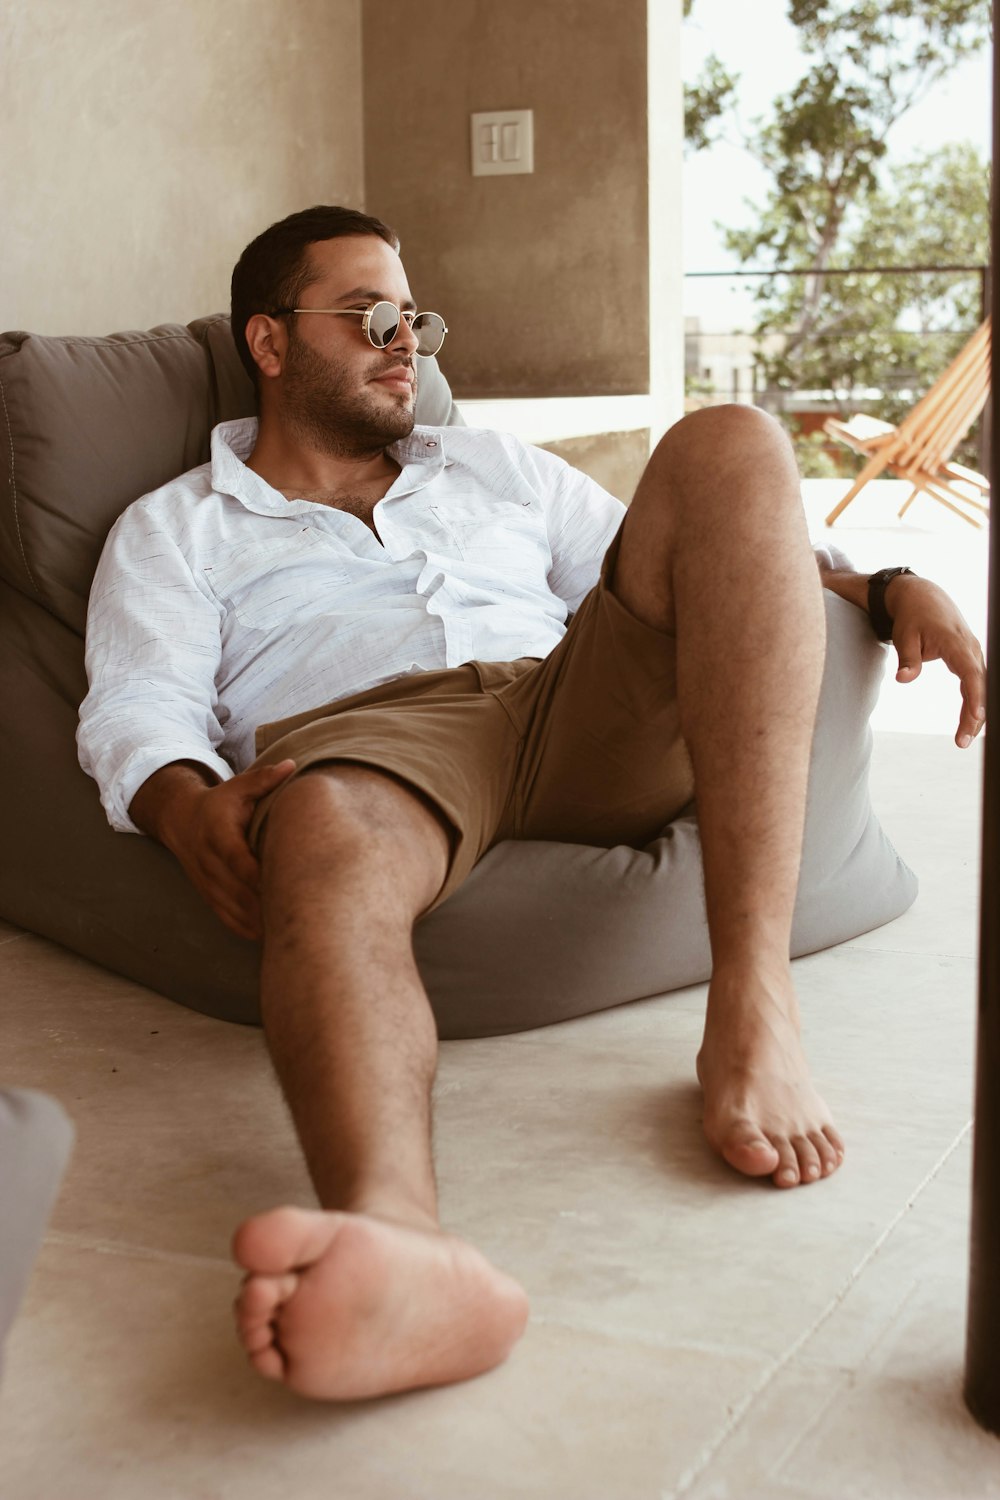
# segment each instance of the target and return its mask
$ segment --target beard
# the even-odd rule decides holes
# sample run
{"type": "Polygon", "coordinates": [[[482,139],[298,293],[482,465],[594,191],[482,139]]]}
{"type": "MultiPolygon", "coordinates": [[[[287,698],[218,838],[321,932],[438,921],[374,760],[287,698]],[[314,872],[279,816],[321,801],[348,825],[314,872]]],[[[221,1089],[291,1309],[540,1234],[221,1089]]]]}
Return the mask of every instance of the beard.
{"type": "Polygon", "coordinates": [[[366,383],[392,367],[410,363],[398,356],[378,358],[375,350],[370,370],[359,372],[356,363],[331,361],[293,334],[289,342],[283,376],[283,410],[288,424],[312,446],[335,457],[357,457],[384,450],[391,443],[409,435],[415,426],[414,399],[384,390],[377,394],[366,383]]]}

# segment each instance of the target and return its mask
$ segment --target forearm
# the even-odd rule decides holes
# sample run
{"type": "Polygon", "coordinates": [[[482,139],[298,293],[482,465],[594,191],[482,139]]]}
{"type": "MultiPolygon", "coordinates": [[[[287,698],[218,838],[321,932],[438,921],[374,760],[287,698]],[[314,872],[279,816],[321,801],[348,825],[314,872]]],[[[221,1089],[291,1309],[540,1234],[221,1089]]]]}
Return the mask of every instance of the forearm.
{"type": "Polygon", "coordinates": [[[169,763],[155,772],[140,786],[129,806],[129,816],[141,831],[154,837],[169,848],[173,848],[176,832],[184,824],[193,800],[221,779],[208,767],[193,760],[169,763]]]}
{"type": "Polygon", "coordinates": [[[822,586],[867,612],[867,576],[850,570],[836,569],[828,569],[820,562],[819,569],[822,586]]]}

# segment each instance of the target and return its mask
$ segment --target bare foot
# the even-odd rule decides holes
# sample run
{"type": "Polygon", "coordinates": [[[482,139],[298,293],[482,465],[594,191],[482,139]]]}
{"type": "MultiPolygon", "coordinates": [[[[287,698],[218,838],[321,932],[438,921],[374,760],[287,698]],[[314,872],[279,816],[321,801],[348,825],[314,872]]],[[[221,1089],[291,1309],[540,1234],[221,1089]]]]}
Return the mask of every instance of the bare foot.
{"type": "Polygon", "coordinates": [[[797,1007],[789,971],[765,977],[744,973],[713,975],[704,1038],[696,1065],[705,1100],[704,1129],[710,1143],[734,1169],[750,1176],[771,1176],[779,1188],[809,1183],[834,1173],[844,1158],[844,1143],[831,1122],[830,1113],[813,1086],[800,1038],[797,1007]]]}
{"type": "Polygon", "coordinates": [[[315,1398],[351,1400],[469,1379],[501,1363],[526,1327],[528,1302],[520,1285],[494,1267],[473,1247],[453,1236],[361,1214],[317,1211],[286,1207],[257,1216],[243,1223],[234,1237],[234,1256],[248,1273],[235,1307],[239,1334],[253,1366],[264,1376],[283,1381],[298,1393],[315,1398]]]}

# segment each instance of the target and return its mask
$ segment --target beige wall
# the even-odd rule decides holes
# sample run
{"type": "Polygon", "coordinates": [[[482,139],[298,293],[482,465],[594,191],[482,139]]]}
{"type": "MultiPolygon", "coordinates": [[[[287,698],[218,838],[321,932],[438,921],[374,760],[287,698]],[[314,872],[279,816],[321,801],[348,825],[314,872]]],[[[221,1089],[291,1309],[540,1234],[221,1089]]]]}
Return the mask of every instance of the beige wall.
{"type": "Polygon", "coordinates": [[[585,473],[626,505],[631,502],[648,460],[650,434],[648,428],[576,437],[538,444],[585,473]]]}
{"type": "Polygon", "coordinates": [[[650,441],[653,447],[666,429],[684,414],[683,248],[681,228],[681,199],[683,176],[683,85],[680,50],[682,0],[647,0],[648,197],[649,325],[652,330],[649,379],[651,428],[650,441]]]}
{"type": "Polygon", "coordinates": [[[366,206],[396,227],[417,303],[443,312],[451,329],[443,361],[451,383],[462,396],[633,393],[649,389],[649,298],[647,142],[647,0],[495,0],[363,0],[366,206]],[[536,170],[533,175],[473,178],[470,171],[469,114],[491,109],[534,109],[536,170]]]}
{"type": "Polygon", "coordinates": [[[461,396],[615,394],[651,390],[664,413],[682,388],[679,250],[680,87],[677,58],[681,0],[492,0],[57,0],[3,0],[0,4],[0,327],[89,334],[187,319],[227,305],[230,267],[245,242],[268,222],[318,200],[366,206],[399,228],[416,296],[445,314],[451,326],[444,367],[461,396]],[[532,107],[536,115],[536,173],[474,180],[469,169],[469,113],[492,108],[532,107]],[[649,343],[650,314],[659,336],[649,343]]]}
{"type": "Polygon", "coordinates": [[[363,193],[359,0],[6,0],[0,7],[0,195],[4,210],[0,244],[0,327],[47,332],[99,333],[194,317],[227,306],[230,268],[249,237],[283,214],[319,201],[360,204],[363,193]]]}

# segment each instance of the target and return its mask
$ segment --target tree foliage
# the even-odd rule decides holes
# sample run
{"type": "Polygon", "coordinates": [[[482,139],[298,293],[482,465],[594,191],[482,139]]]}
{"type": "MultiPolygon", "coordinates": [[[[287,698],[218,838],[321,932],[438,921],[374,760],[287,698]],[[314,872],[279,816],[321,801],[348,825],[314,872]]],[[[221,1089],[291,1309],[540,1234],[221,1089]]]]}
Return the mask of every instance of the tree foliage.
{"type": "Polygon", "coordinates": [[[971,143],[952,143],[888,170],[884,182],[873,185],[846,219],[836,252],[823,277],[815,274],[766,278],[759,293],[761,305],[757,333],[763,344],[758,360],[768,388],[834,390],[844,399],[867,387],[884,391],[878,412],[894,421],[948,364],[981,316],[981,278],[977,273],[919,272],[828,274],[831,270],[849,267],[924,267],[985,264],[988,257],[989,211],[989,169],[971,143]],[[804,339],[802,310],[809,306],[809,337],[804,339]],[[782,342],[767,337],[778,332],[787,335],[782,342]]]}
{"type": "Polygon", "coordinates": [[[711,54],[704,63],[702,73],[694,85],[686,86],[684,92],[684,128],[686,149],[696,151],[710,146],[716,138],[716,126],[734,102],[740,76],[729,73],[715,54],[711,54]]]}
{"type": "MultiPolygon", "coordinates": [[[[887,137],[896,122],[958,63],[978,50],[989,36],[991,0],[788,0],[788,16],[798,30],[806,68],[796,86],[776,98],[770,118],[757,123],[746,145],[766,171],[770,184],[765,202],[754,209],[751,227],[725,230],[726,245],[744,263],[771,272],[759,285],[759,335],[784,334],[783,349],[760,356],[765,378],[771,388],[855,388],[861,384],[885,386],[887,371],[895,372],[895,385],[915,385],[940,370],[951,353],[948,332],[960,343],[978,314],[978,288],[974,280],[959,283],[919,277],[849,278],[828,273],[852,265],[926,265],[987,260],[987,169],[971,148],[951,147],[891,172],[886,171],[887,137]],[[806,271],[796,278],[776,274],[795,268],[806,271]]],[[[710,139],[710,121],[694,119],[693,143],[710,139]]],[[[716,98],[725,110],[725,93],[717,88],[716,98]]]]}
{"type": "MultiPolygon", "coordinates": [[[[702,150],[712,145],[717,137],[717,126],[734,104],[740,75],[727,72],[716,54],[712,53],[705,60],[701,74],[694,84],[684,87],[684,123],[685,149],[692,151],[702,150]]],[[[683,0],[683,19],[688,19],[693,11],[694,0],[683,0]]]]}

